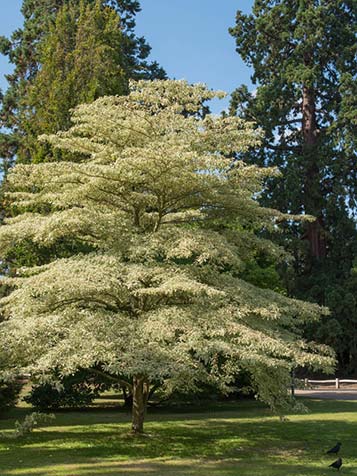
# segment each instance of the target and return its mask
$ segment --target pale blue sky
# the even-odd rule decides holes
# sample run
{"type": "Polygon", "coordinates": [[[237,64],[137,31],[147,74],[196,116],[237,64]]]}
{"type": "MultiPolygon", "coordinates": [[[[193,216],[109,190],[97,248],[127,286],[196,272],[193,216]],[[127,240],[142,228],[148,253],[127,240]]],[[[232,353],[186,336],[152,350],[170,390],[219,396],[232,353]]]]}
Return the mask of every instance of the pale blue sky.
{"type": "MultiPolygon", "coordinates": [[[[152,47],[152,58],[158,61],[166,70],[170,78],[185,79],[191,82],[205,82],[210,88],[221,89],[230,92],[241,83],[250,84],[250,70],[243,64],[235,50],[234,39],[228,34],[228,28],[234,25],[236,10],[250,11],[253,0],[193,0],[141,0],[142,11],[137,18],[137,34],[145,36],[152,47]]],[[[20,12],[22,0],[0,0],[0,34],[8,36],[11,32],[22,24],[22,16],[20,12]]],[[[0,56],[0,87],[3,89],[7,87],[3,75],[11,70],[4,58],[0,56]]],[[[227,100],[212,104],[212,111],[218,112],[228,105],[227,100]]]]}

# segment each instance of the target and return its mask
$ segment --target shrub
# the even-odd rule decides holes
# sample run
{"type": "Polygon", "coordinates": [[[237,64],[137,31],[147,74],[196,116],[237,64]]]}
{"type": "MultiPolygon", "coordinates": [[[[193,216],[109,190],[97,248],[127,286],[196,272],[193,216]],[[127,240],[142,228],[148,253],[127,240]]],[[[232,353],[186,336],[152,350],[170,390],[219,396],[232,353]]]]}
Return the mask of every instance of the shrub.
{"type": "Polygon", "coordinates": [[[0,413],[9,408],[15,406],[16,403],[19,397],[20,392],[22,387],[22,383],[18,381],[12,381],[6,382],[0,380],[0,413]]]}
{"type": "Polygon", "coordinates": [[[63,377],[56,377],[59,382],[55,384],[49,383],[34,384],[29,395],[23,398],[28,403],[40,410],[56,410],[62,408],[78,408],[85,407],[91,404],[95,398],[97,398],[100,392],[106,388],[106,384],[95,377],[88,370],[79,370],[76,374],[63,377]]]}
{"type": "Polygon", "coordinates": [[[42,426],[55,418],[54,414],[45,414],[37,412],[34,412],[29,415],[26,415],[25,419],[21,422],[17,421],[15,423],[15,430],[10,433],[1,433],[2,438],[15,439],[28,435],[34,430],[34,428],[42,426]]]}

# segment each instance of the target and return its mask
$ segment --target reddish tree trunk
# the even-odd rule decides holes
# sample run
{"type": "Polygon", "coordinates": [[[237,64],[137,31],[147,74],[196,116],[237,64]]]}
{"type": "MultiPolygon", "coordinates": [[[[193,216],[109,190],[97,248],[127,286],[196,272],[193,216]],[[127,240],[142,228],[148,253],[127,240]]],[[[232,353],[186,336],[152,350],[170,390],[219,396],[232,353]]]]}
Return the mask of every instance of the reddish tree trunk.
{"type": "MultiPolygon", "coordinates": [[[[302,117],[303,149],[304,162],[306,165],[303,191],[304,199],[304,205],[306,213],[316,216],[316,221],[307,224],[307,228],[304,238],[309,241],[312,256],[319,258],[326,256],[326,241],[324,235],[322,214],[320,208],[319,185],[318,148],[318,133],[319,133],[316,115],[316,107],[314,90],[312,86],[303,85],[302,108],[302,117]]],[[[311,61],[310,55],[306,55],[305,60],[305,65],[308,66],[311,61]]]]}

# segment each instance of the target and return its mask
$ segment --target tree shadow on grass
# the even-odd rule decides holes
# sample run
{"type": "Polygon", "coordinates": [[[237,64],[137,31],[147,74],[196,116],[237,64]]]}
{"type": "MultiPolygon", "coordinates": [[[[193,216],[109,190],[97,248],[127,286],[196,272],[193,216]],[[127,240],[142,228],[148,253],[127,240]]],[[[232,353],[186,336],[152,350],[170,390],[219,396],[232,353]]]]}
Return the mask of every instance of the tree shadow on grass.
{"type": "MultiPolygon", "coordinates": [[[[343,474],[357,474],[353,464],[357,464],[355,456],[357,447],[357,418],[352,417],[357,407],[354,401],[325,402],[308,400],[307,405],[314,412],[303,416],[292,415],[289,421],[283,423],[269,414],[264,408],[251,406],[245,410],[214,411],[191,414],[151,414],[145,427],[149,435],[138,439],[128,435],[130,415],[111,411],[103,413],[61,413],[52,425],[19,440],[0,439],[0,476],[33,475],[80,476],[122,474],[208,475],[273,476],[302,476],[306,475],[321,476],[335,474],[334,470],[326,467],[335,459],[325,455],[326,450],[337,442],[342,440],[343,474]],[[351,412],[351,417],[339,414],[351,412]],[[73,465],[77,468],[68,473],[73,465]],[[205,466],[212,469],[205,472],[205,466]],[[328,414],[325,418],[319,414],[328,414]]],[[[2,427],[13,428],[13,420],[0,421],[2,427]]]]}
{"type": "MultiPolygon", "coordinates": [[[[5,471],[1,476],[103,476],[124,475],[137,476],[141,475],[172,476],[257,476],[330,476],[332,470],[325,465],[304,463],[289,464],[284,461],[268,461],[262,458],[257,458],[249,462],[237,460],[184,460],[180,461],[172,460],[152,462],[148,461],[118,462],[111,461],[73,464],[64,464],[60,466],[45,465],[41,468],[34,469],[25,465],[21,469],[5,471]]],[[[343,468],[344,475],[356,475],[356,470],[351,466],[347,466],[343,468]]]]}
{"type": "MultiPolygon", "coordinates": [[[[273,416],[269,409],[264,405],[251,400],[243,405],[231,403],[226,403],[210,405],[206,404],[205,406],[200,405],[195,407],[182,406],[178,407],[161,407],[149,408],[146,421],[169,421],[173,420],[178,421],[193,418],[197,419],[218,418],[222,417],[229,418],[245,418],[254,419],[273,416]]],[[[56,411],[56,421],[49,426],[56,426],[63,425],[67,426],[100,424],[129,422],[131,418],[131,412],[126,408],[122,407],[114,408],[110,406],[108,407],[94,407],[71,410],[71,409],[56,411]]],[[[30,407],[15,408],[0,416],[0,431],[13,429],[15,420],[23,420],[26,415],[36,410],[30,407]]]]}
{"type": "Polygon", "coordinates": [[[349,421],[335,413],[328,419],[315,418],[313,414],[291,419],[283,423],[271,418],[242,419],[237,412],[234,419],[225,414],[211,418],[193,414],[191,419],[182,419],[180,415],[171,415],[162,420],[148,422],[146,428],[149,436],[138,438],[128,436],[128,423],[96,422],[62,427],[58,425],[36,432],[22,440],[1,440],[0,463],[1,475],[35,475],[78,476],[124,474],[136,475],[141,474],[216,475],[276,476],[280,475],[297,476],[311,475],[318,476],[333,474],[334,470],[326,467],[335,459],[325,455],[326,450],[338,441],[342,441],[342,456],[346,462],[342,473],[357,475],[357,469],[353,468],[357,445],[357,421],[349,421]],[[70,471],[73,464],[76,468],[72,473],[58,468],[63,467],[70,471]],[[203,471],[205,465],[211,468],[210,472],[203,471]],[[56,465],[56,472],[52,472],[51,465],[56,465]],[[126,469],[118,466],[128,465],[126,469]]]}

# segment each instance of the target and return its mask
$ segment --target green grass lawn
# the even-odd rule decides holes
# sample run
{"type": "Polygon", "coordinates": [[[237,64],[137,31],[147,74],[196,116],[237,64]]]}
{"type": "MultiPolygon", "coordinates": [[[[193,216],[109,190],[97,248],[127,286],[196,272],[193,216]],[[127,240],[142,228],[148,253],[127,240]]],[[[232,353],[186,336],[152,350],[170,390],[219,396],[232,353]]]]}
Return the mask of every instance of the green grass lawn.
{"type": "MultiPolygon", "coordinates": [[[[338,471],[327,467],[335,458],[324,454],[326,450],[338,441],[343,443],[341,454],[345,462],[340,472],[345,475],[357,475],[357,401],[305,401],[311,412],[303,415],[290,415],[288,422],[281,422],[270,414],[268,410],[256,402],[244,401],[186,410],[155,410],[149,413],[146,425],[147,436],[135,439],[128,433],[130,416],[122,410],[93,408],[89,411],[58,413],[54,422],[45,428],[38,429],[25,438],[16,440],[0,438],[0,476],[31,475],[76,476],[150,475],[161,476],[214,476],[218,475],[257,476],[278,476],[333,475],[338,471]]],[[[14,420],[23,418],[28,409],[18,408],[5,418],[0,420],[0,430],[10,431],[14,426],[14,420]]]]}

